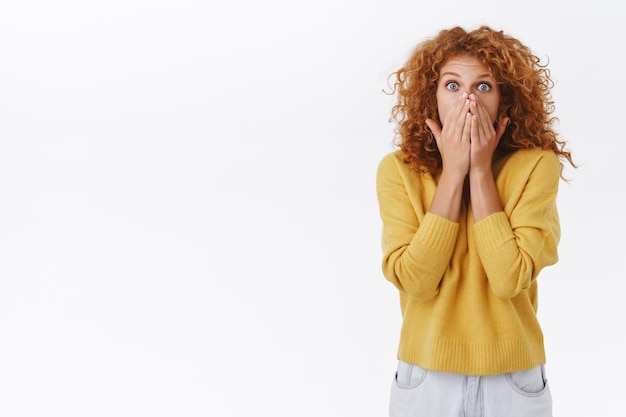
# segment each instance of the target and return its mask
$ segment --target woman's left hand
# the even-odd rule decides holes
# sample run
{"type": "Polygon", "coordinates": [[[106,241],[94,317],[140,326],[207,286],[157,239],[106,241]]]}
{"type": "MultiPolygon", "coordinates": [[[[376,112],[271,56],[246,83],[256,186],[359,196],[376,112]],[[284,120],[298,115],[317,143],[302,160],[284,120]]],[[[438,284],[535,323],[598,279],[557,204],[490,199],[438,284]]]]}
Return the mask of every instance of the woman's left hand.
{"type": "Polygon", "coordinates": [[[486,109],[473,93],[470,97],[470,111],[472,115],[470,135],[470,172],[477,171],[483,172],[491,170],[492,158],[499,142],[509,122],[509,118],[505,116],[500,118],[495,128],[486,109]]]}

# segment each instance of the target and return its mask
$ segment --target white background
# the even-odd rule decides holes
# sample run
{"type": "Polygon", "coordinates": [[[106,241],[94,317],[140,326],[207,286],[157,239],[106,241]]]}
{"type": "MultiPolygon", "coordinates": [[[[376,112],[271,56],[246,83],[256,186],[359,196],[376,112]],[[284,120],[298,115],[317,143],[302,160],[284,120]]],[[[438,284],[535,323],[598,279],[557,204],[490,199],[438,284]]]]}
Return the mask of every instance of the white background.
{"type": "Polygon", "coordinates": [[[445,27],[459,25],[472,29],[483,22],[520,38],[543,60],[550,59],[560,131],[581,167],[565,170],[571,184],[562,183],[559,201],[563,232],[558,265],[546,269],[540,279],[540,317],[544,327],[555,416],[618,416],[623,411],[624,333],[624,152],[624,13],[607,0],[577,4],[567,1],[378,1],[196,1],[188,0],[38,1],[0,2],[0,417],[93,416],[386,416],[400,322],[397,294],[380,272],[380,223],[374,185],[377,162],[392,149],[393,126],[387,122],[393,99],[382,93],[388,74],[399,67],[415,44],[445,27]]]}

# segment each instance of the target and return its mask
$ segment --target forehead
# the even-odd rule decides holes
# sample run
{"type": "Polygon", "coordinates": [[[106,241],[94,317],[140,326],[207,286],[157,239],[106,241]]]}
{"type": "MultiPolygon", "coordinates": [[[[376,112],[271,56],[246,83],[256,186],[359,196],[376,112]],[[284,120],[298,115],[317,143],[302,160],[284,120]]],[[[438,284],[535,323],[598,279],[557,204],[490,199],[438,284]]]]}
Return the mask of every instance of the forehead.
{"type": "Polygon", "coordinates": [[[440,75],[443,75],[447,73],[452,73],[457,75],[480,76],[491,76],[491,72],[490,69],[476,58],[469,56],[458,56],[449,59],[440,67],[440,75]]]}

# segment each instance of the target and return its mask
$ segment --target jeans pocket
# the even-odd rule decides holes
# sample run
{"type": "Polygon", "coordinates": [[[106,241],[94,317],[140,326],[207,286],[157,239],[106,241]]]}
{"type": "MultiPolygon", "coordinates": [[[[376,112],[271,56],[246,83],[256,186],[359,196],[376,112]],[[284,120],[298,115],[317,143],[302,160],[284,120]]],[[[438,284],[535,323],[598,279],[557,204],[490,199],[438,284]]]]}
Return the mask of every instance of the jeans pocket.
{"type": "Polygon", "coordinates": [[[534,368],[527,370],[509,373],[506,375],[509,383],[514,390],[523,395],[532,396],[540,395],[547,389],[547,380],[545,376],[545,368],[543,364],[534,368]]]}
{"type": "Polygon", "coordinates": [[[399,361],[397,370],[395,376],[395,384],[400,388],[409,389],[414,388],[418,386],[422,383],[426,376],[428,371],[416,365],[410,364],[403,361],[399,361]]]}

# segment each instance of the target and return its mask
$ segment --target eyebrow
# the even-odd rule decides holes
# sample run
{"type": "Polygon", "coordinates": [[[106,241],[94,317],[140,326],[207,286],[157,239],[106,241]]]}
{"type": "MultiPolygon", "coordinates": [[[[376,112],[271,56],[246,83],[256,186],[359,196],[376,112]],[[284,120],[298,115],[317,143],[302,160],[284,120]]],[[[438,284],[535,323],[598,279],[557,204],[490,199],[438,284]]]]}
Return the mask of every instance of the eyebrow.
{"type": "MultiPolygon", "coordinates": [[[[456,77],[461,77],[461,75],[457,73],[451,72],[447,71],[449,72],[442,73],[441,76],[442,77],[448,75],[450,75],[456,77]]],[[[477,78],[493,78],[491,74],[487,73],[482,73],[484,74],[480,74],[477,78]]]]}

